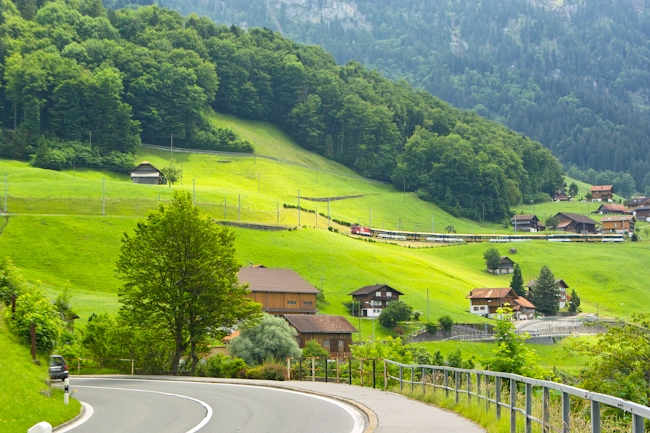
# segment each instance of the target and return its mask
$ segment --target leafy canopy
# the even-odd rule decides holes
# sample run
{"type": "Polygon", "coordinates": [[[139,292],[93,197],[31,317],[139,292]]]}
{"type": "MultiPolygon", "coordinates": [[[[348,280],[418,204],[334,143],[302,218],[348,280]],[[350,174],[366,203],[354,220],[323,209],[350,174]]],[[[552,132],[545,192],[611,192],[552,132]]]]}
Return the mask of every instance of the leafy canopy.
{"type": "Polygon", "coordinates": [[[253,320],[260,312],[260,306],[247,297],[247,289],[238,283],[237,274],[240,267],[235,258],[234,235],[232,231],[218,226],[192,203],[190,192],[175,191],[170,205],[162,204],[143,221],[137,224],[134,235],[124,234],[117,264],[117,274],[123,284],[118,293],[122,305],[120,313],[129,321],[143,327],[161,327],[175,347],[170,366],[171,373],[178,373],[179,361],[189,348],[193,371],[196,366],[199,351],[207,342],[210,337],[215,337],[219,328],[232,326],[242,320],[253,320]]]}

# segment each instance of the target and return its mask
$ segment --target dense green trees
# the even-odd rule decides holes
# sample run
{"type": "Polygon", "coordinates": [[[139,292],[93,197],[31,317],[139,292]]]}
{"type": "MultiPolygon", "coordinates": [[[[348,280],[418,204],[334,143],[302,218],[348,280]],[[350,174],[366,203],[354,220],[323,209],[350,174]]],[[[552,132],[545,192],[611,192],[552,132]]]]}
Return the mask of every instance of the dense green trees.
{"type": "Polygon", "coordinates": [[[553,274],[547,266],[543,266],[538,277],[533,285],[530,289],[530,297],[538,312],[548,315],[555,315],[559,308],[559,304],[560,294],[558,285],[553,274]]]}
{"type": "Polygon", "coordinates": [[[122,305],[120,313],[129,323],[146,328],[161,328],[175,348],[170,363],[170,371],[177,375],[181,358],[188,351],[192,362],[191,371],[195,370],[201,348],[205,345],[208,338],[216,336],[220,327],[232,326],[241,320],[252,320],[260,313],[259,305],[246,296],[246,289],[238,284],[237,277],[239,266],[235,259],[234,235],[230,229],[218,227],[195,207],[189,193],[176,191],[170,206],[161,205],[157,211],[150,213],[146,221],[138,223],[133,236],[124,235],[117,265],[117,274],[123,284],[118,293],[122,305]]]}
{"type": "Polygon", "coordinates": [[[514,264],[514,270],[513,275],[510,284],[510,286],[515,292],[518,296],[525,296],[525,291],[524,282],[521,270],[518,264],[514,264]]]}

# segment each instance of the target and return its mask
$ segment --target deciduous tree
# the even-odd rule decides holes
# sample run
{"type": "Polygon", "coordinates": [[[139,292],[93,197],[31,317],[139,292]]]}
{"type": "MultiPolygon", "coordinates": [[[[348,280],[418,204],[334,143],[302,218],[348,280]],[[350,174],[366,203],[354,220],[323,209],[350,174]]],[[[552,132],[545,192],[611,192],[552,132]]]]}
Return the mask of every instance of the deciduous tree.
{"type": "Polygon", "coordinates": [[[289,326],[285,319],[278,317],[265,315],[261,322],[255,326],[244,328],[239,336],[233,339],[227,349],[231,355],[241,358],[249,365],[254,366],[261,364],[269,360],[283,360],[289,357],[300,357],[302,353],[295,339],[297,334],[295,330],[289,326]]]}
{"type": "Polygon", "coordinates": [[[119,258],[117,262],[117,274],[123,284],[118,293],[122,305],[120,313],[134,323],[144,326],[162,327],[175,346],[169,369],[174,374],[178,373],[180,360],[189,348],[193,372],[199,359],[198,351],[208,338],[215,335],[220,327],[231,326],[239,321],[255,318],[260,312],[260,305],[246,297],[246,288],[238,283],[237,274],[240,267],[235,258],[234,235],[231,230],[217,226],[193,204],[190,193],[176,191],[170,205],[162,204],[143,221],[137,224],[134,235],[124,234],[119,258]]]}
{"type": "Polygon", "coordinates": [[[397,322],[404,321],[408,320],[411,316],[412,311],[412,307],[406,304],[402,301],[392,301],[383,309],[379,317],[379,321],[381,325],[388,328],[392,328],[396,326],[397,322]]]}
{"type": "Polygon", "coordinates": [[[497,269],[500,264],[501,258],[500,254],[495,247],[491,247],[484,252],[483,256],[486,263],[487,269],[493,271],[497,269]]]}

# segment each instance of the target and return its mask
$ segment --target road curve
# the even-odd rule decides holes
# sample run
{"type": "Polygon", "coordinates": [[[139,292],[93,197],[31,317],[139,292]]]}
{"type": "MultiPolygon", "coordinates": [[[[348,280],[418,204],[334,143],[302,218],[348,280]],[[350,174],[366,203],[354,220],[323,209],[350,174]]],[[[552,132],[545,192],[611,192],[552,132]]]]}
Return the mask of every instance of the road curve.
{"type": "Polygon", "coordinates": [[[328,431],[334,433],[361,433],[364,428],[365,418],[356,410],[335,400],[288,390],[234,384],[176,381],[147,380],[116,378],[92,378],[76,377],[71,379],[70,386],[75,398],[92,406],[94,413],[87,421],[79,425],[73,424],[62,429],[56,429],[57,433],[71,432],[76,433],[161,433],[230,432],[245,433],[270,432],[304,433],[328,431]]]}

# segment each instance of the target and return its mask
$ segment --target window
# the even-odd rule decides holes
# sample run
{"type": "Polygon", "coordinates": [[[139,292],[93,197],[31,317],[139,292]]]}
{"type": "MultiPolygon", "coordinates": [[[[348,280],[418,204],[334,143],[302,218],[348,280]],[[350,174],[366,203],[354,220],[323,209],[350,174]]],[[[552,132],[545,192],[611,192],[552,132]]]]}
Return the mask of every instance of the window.
{"type": "Polygon", "coordinates": [[[338,343],[339,351],[343,351],[344,349],[344,340],[339,340],[338,343]]]}
{"type": "Polygon", "coordinates": [[[304,301],[303,304],[306,305],[312,305],[312,301],[304,301]]]}
{"type": "Polygon", "coordinates": [[[391,296],[392,298],[392,292],[388,291],[386,293],[386,297],[390,298],[391,296]]]}
{"type": "Polygon", "coordinates": [[[377,298],[381,297],[381,292],[379,291],[378,290],[375,294],[375,295],[377,298]]]}
{"type": "Polygon", "coordinates": [[[474,311],[478,311],[481,309],[477,306],[475,306],[474,309],[474,311]]]}
{"type": "Polygon", "coordinates": [[[329,350],[330,342],[329,340],[324,340],[323,343],[323,347],[329,350]]]}
{"type": "Polygon", "coordinates": [[[287,304],[290,305],[297,305],[297,303],[294,299],[294,301],[289,300],[291,301],[287,301],[287,304]]]}

